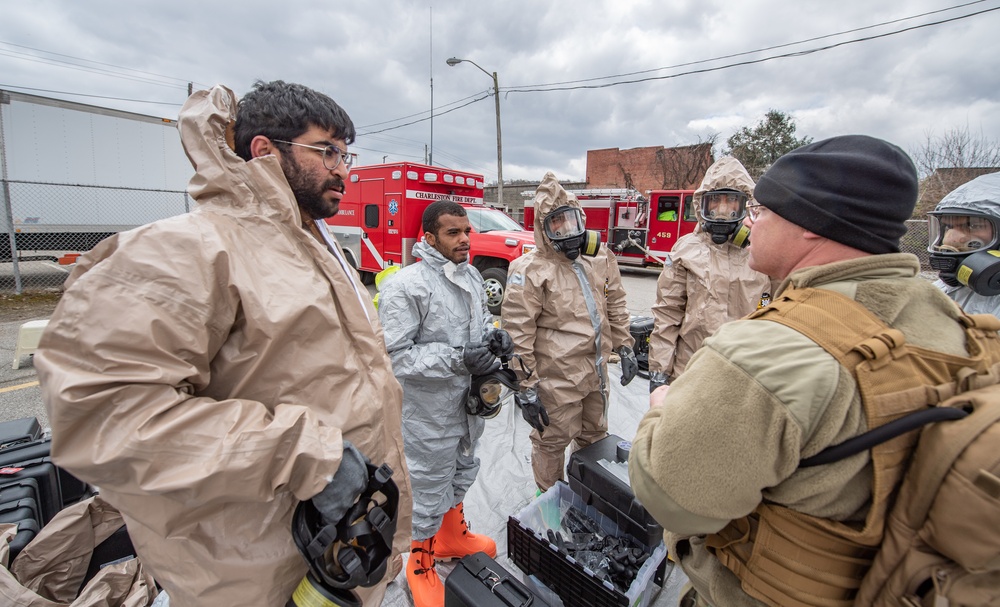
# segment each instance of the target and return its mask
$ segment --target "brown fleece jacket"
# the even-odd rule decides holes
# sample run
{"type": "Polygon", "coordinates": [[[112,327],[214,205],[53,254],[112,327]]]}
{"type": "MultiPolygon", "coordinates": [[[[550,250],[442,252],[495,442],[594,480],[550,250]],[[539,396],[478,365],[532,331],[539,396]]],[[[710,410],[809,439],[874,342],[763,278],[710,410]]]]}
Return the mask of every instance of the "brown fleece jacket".
{"type": "MultiPolygon", "coordinates": [[[[671,385],[664,405],[650,410],[642,420],[633,443],[629,466],[631,483],[637,497],[666,530],[671,549],[700,594],[714,605],[761,605],[741,591],[738,579],[704,548],[702,537],[751,512],[764,499],[808,514],[843,521],[863,521],[871,495],[871,466],[866,452],[820,468],[797,469],[800,460],[868,429],[852,374],[814,342],[790,328],[765,320],[743,320],[725,324],[692,358],[685,372],[671,385]]],[[[828,288],[856,300],[892,327],[902,331],[909,343],[953,354],[966,355],[964,334],[955,304],[929,282],[918,277],[919,263],[914,255],[890,253],[797,270],[779,287],[779,295],[787,286],[828,288]]]]}

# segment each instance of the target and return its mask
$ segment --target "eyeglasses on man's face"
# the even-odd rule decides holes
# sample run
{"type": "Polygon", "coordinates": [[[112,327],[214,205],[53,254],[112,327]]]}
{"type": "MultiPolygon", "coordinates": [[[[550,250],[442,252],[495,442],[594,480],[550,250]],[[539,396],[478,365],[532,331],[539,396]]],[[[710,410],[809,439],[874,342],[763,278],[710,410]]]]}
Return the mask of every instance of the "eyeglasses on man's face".
{"type": "Polygon", "coordinates": [[[746,210],[747,214],[752,222],[756,221],[760,216],[761,212],[767,208],[763,205],[755,202],[756,203],[750,203],[746,205],[746,210]]]}
{"type": "Polygon", "coordinates": [[[350,170],[353,164],[354,159],[352,155],[342,151],[336,146],[332,144],[324,147],[316,146],[305,144],[282,140],[272,140],[276,143],[280,143],[308,148],[322,152],[323,163],[325,168],[331,171],[334,170],[343,162],[345,167],[350,170]]]}

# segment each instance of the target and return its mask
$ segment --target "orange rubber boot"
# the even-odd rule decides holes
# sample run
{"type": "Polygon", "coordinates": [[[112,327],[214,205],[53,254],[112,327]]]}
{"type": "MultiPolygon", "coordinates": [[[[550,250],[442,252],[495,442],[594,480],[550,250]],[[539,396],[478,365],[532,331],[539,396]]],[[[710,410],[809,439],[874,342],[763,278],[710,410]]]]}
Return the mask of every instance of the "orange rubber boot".
{"type": "Polygon", "coordinates": [[[463,504],[460,503],[445,514],[443,520],[442,525],[435,537],[435,556],[439,559],[447,559],[458,558],[479,552],[483,552],[493,559],[496,555],[496,546],[495,541],[485,535],[471,533],[465,520],[463,504]]]}
{"type": "Polygon", "coordinates": [[[406,574],[407,582],[412,595],[415,607],[444,607],[444,586],[435,568],[434,537],[421,541],[412,541],[410,556],[408,560],[406,574]]]}

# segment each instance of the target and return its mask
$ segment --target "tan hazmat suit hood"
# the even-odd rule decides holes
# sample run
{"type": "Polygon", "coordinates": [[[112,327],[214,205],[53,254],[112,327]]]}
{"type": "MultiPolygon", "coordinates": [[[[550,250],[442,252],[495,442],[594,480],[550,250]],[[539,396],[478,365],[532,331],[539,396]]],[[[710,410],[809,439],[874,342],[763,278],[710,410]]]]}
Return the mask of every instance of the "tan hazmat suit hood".
{"type": "MultiPolygon", "coordinates": [[[[757,308],[764,293],[770,293],[772,285],[768,277],[751,269],[748,264],[749,252],[727,241],[721,245],[714,244],[710,236],[699,228],[679,239],[673,248],[658,280],[656,301],[653,307],[654,329],[650,337],[649,368],[651,372],[662,372],[669,378],[676,378],[705,339],[712,334],[724,323],[741,318],[757,308]]],[[[754,182],[742,164],[733,157],[724,157],[709,167],[701,184],[695,192],[693,204],[699,209],[705,193],[713,190],[732,189],[742,192],[752,201],[754,182]]]]}
{"type": "MultiPolygon", "coordinates": [[[[296,503],[313,497],[325,487],[340,465],[343,438],[349,440],[375,464],[389,463],[402,496],[394,548],[404,550],[410,538],[410,491],[401,435],[401,389],[393,376],[376,313],[356,274],[302,226],[300,212],[275,155],[244,162],[227,145],[227,129],[235,118],[236,98],[229,89],[219,87],[193,94],[179,114],[182,144],[196,171],[188,189],[199,205],[195,211],[112,236],[86,255],[67,281],[66,291],[42,339],[35,361],[52,429],[53,462],[101,489],[102,496],[122,513],[140,558],[178,607],[283,606],[308,569],[289,533],[296,503]]],[[[386,581],[363,593],[379,603],[386,581]]]]}

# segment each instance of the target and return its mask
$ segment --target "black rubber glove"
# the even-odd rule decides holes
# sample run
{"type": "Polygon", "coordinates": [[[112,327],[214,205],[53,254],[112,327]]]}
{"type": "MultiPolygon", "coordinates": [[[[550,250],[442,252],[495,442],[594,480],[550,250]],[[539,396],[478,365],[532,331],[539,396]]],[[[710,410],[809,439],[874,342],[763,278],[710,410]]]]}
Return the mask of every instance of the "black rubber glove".
{"type": "Polygon", "coordinates": [[[344,439],[342,461],[331,482],[318,494],[312,498],[313,504],[322,515],[327,524],[338,524],[368,485],[368,474],[367,465],[370,461],[348,441],[344,439]]]}
{"type": "Polygon", "coordinates": [[[639,370],[637,359],[631,347],[622,345],[616,351],[620,358],[621,376],[621,385],[626,387],[634,378],[639,370]]]}
{"type": "Polygon", "coordinates": [[[521,410],[522,416],[527,423],[537,430],[540,434],[544,434],[544,427],[549,425],[549,418],[546,409],[539,400],[535,389],[529,389],[515,395],[515,402],[521,410]]]}
{"type": "Polygon", "coordinates": [[[486,343],[480,343],[470,342],[463,348],[463,362],[467,370],[473,375],[485,375],[494,371],[500,368],[500,362],[495,354],[491,352],[489,345],[486,343]]]}
{"type": "Polygon", "coordinates": [[[505,330],[499,329],[493,329],[488,334],[486,338],[491,353],[498,357],[510,357],[514,351],[514,345],[510,336],[505,330]]]}
{"type": "Polygon", "coordinates": [[[671,380],[663,371],[650,372],[649,385],[649,391],[651,393],[661,386],[669,385],[671,380]]]}

